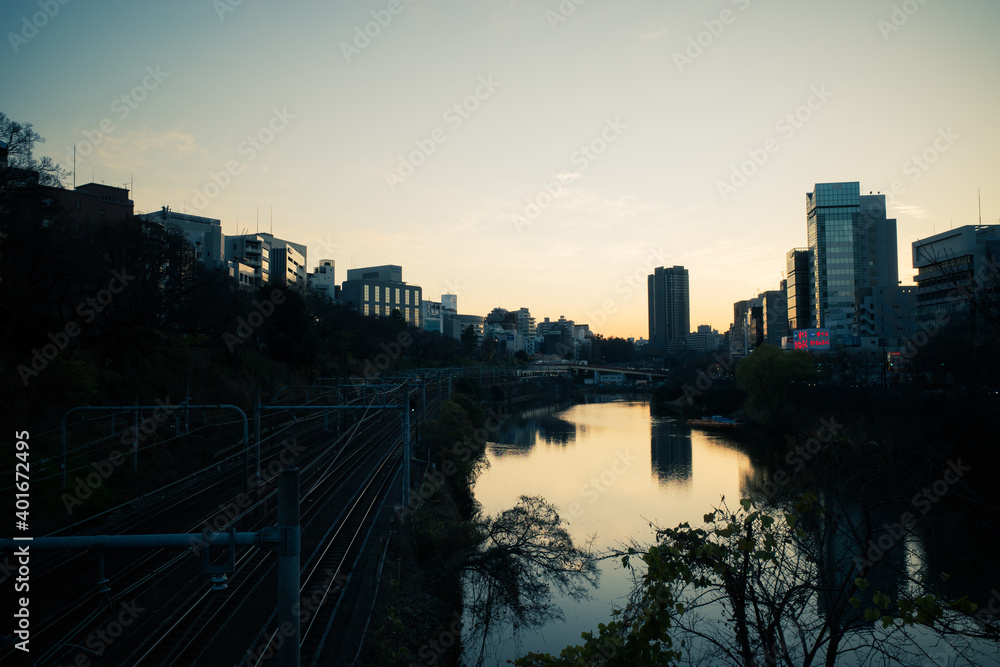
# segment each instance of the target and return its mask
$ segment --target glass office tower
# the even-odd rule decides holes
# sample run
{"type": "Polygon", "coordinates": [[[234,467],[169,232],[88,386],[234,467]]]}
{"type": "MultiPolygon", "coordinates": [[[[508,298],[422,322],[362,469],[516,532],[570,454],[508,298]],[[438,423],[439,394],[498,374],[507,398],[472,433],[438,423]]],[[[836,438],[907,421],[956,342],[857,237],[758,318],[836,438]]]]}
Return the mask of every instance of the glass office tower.
{"type": "Polygon", "coordinates": [[[870,287],[896,287],[898,283],[898,263],[896,249],[896,221],[885,217],[885,196],[880,194],[861,195],[859,182],[816,183],[814,191],[806,194],[809,282],[811,297],[809,326],[831,329],[831,338],[845,344],[853,333],[856,289],[870,287]]]}

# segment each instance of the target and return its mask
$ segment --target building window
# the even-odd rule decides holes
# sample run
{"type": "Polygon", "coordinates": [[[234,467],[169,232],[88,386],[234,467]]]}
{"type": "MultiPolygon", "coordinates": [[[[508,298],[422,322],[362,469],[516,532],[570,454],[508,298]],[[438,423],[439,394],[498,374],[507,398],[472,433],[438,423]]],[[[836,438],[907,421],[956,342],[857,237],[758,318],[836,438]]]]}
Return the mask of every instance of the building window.
{"type": "Polygon", "coordinates": [[[370,314],[370,307],[368,303],[365,303],[363,307],[364,315],[367,316],[370,314]]]}
{"type": "Polygon", "coordinates": [[[380,288],[377,284],[374,287],[374,293],[375,297],[374,299],[375,303],[379,303],[380,301],[380,288]]]}
{"type": "Polygon", "coordinates": [[[410,299],[410,291],[408,290],[406,291],[405,292],[405,305],[409,306],[411,302],[410,299]]]}
{"type": "Polygon", "coordinates": [[[397,304],[397,305],[401,303],[400,296],[400,288],[395,288],[395,299],[394,303],[397,304]]]}
{"type": "MultiPolygon", "coordinates": [[[[364,294],[363,301],[367,303],[368,302],[370,301],[370,286],[368,285],[364,285],[364,294]]],[[[367,304],[366,307],[367,309],[367,304]]]]}

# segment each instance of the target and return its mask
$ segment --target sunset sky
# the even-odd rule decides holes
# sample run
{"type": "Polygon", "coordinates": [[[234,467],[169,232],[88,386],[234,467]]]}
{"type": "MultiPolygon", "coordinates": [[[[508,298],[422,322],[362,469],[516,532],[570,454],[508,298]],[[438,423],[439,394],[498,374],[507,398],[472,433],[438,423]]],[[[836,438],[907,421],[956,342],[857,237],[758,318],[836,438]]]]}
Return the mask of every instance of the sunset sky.
{"type": "Polygon", "coordinates": [[[806,243],[804,194],[820,181],[861,181],[862,192],[891,192],[889,211],[898,221],[900,278],[911,283],[910,242],[949,227],[978,223],[977,190],[981,188],[983,223],[1000,220],[1000,4],[994,0],[847,0],[835,3],[747,0],[675,2],[587,0],[383,0],[332,3],[223,0],[178,3],[9,0],[0,9],[3,33],[0,112],[30,124],[48,141],[37,149],[69,169],[77,146],[76,183],[133,184],[137,211],[170,208],[220,219],[227,235],[249,230],[272,231],[278,236],[309,245],[310,270],[320,258],[335,258],[338,283],[350,267],[399,263],[405,281],[422,286],[426,299],[457,292],[460,313],[485,314],[494,307],[529,307],[535,318],[567,316],[605,335],[648,336],[645,276],[656,266],[684,265],[691,274],[691,324],[730,325],[733,302],[778,287],[787,250],[806,243]]]}

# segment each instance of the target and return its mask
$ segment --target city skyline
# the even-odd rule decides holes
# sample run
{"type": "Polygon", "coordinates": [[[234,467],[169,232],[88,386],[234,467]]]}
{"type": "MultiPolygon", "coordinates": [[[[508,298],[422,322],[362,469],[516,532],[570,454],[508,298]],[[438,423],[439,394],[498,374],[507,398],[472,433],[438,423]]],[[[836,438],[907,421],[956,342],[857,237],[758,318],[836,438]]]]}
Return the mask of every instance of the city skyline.
{"type": "Polygon", "coordinates": [[[690,271],[691,324],[727,328],[735,302],[778,287],[790,248],[806,246],[805,194],[815,183],[861,181],[861,193],[887,192],[887,216],[897,220],[899,279],[913,285],[910,246],[915,239],[979,221],[979,188],[984,224],[1000,218],[995,110],[1000,93],[987,82],[1000,64],[989,30],[1000,17],[1000,7],[986,1],[965,3],[960,11],[935,3],[849,2],[833,7],[763,6],[748,0],[678,8],[637,1],[623,4],[523,2],[470,6],[452,2],[371,2],[335,7],[285,7],[221,1],[198,7],[57,4],[40,20],[38,2],[8,3],[0,12],[7,39],[3,88],[14,92],[1,110],[17,122],[30,122],[48,142],[35,148],[70,169],[75,145],[78,183],[132,184],[137,211],[172,210],[221,219],[225,235],[273,229],[275,235],[309,246],[309,271],[320,258],[336,260],[338,284],[352,267],[400,264],[427,299],[457,293],[464,312],[485,314],[495,307],[528,307],[537,318],[566,316],[606,336],[643,337],[648,330],[644,282],[655,267],[681,265],[690,271]]]}

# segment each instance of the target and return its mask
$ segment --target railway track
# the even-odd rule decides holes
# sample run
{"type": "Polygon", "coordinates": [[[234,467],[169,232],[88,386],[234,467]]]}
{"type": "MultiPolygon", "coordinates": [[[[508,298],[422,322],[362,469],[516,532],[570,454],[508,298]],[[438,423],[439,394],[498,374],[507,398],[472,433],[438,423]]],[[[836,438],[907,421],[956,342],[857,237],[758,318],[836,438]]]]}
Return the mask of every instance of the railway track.
{"type": "MultiPolygon", "coordinates": [[[[109,552],[103,557],[110,593],[89,585],[99,577],[94,553],[38,553],[33,560],[33,580],[43,587],[37,597],[57,602],[50,612],[32,607],[39,620],[33,626],[33,640],[49,649],[39,653],[33,664],[70,664],[83,653],[91,664],[234,664],[239,658],[235,651],[255,640],[244,631],[242,645],[231,641],[233,625],[244,625],[256,617],[258,645],[267,635],[266,625],[275,608],[274,560],[265,549],[241,548],[224,590],[213,590],[189,553],[155,549],[136,557],[135,552],[109,552]],[[141,616],[130,621],[127,635],[110,642],[92,641],[96,633],[115,625],[122,616],[122,602],[145,609],[141,616]]],[[[269,414],[269,432],[297,436],[307,451],[295,463],[302,471],[303,553],[311,554],[302,567],[303,594],[315,595],[326,574],[326,585],[315,611],[303,625],[303,651],[319,654],[336,643],[335,618],[344,594],[342,585],[364,539],[368,524],[397,478],[400,466],[398,411],[381,411],[361,416],[337,437],[323,431],[319,418],[299,410],[269,414]],[[358,489],[358,470],[373,470],[358,489]]],[[[103,526],[93,525],[83,532],[106,534],[195,532],[219,514],[217,500],[240,489],[248,463],[240,452],[227,464],[176,485],[175,493],[158,490],[156,500],[103,526]],[[192,519],[192,507],[202,506],[192,519]]],[[[274,523],[275,489],[270,489],[239,515],[226,520],[219,528],[238,526],[240,530],[255,530],[274,523]]],[[[261,454],[262,469],[278,459],[280,453],[272,450],[261,454]]],[[[438,390],[427,395],[430,411],[442,400],[438,390]]],[[[9,659],[11,651],[0,648],[0,660],[9,659]]]]}
{"type": "MultiPolygon", "coordinates": [[[[219,634],[238,617],[239,623],[244,624],[247,618],[255,615],[252,607],[261,607],[261,602],[268,600],[273,605],[275,586],[272,580],[275,560],[268,551],[254,548],[240,555],[235,571],[227,583],[227,589],[219,591],[205,591],[204,576],[200,584],[200,594],[194,595],[156,628],[152,635],[143,640],[139,649],[124,658],[129,665],[156,665],[193,664],[212,642],[211,637],[219,634]],[[251,591],[255,598],[248,603],[251,591]],[[267,580],[270,585],[260,585],[267,580]]],[[[324,519],[322,510],[342,487],[349,482],[358,467],[376,455],[381,440],[376,440],[329,467],[304,471],[300,483],[305,491],[300,499],[302,506],[301,524],[303,533],[307,535],[320,527],[315,524],[324,519]]],[[[259,527],[274,524],[274,513],[268,513],[259,527]]],[[[383,432],[396,431],[391,424],[384,424],[383,432]]],[[[238,632],[226,632],[227,639],[238,636],[238,632]]]]}
{"type": "MultiPolygon", "coordinates": [[[[48,650],[39,651],[33,664],[50,664],[62,651],[60,646],[87,641],[86,629],[98,629],[120,601],[134,601],[137,593],[135,581],[162,581],[171,566],[189,555],[157,549],[143,553],[137,559],[134,552],[114,551],[105,553],[105,573],[112,590],[109,595],[94,587],[98,580],[98,558],[91,552],[36,552],[32,558],[33,638],[48,650]]],[[[192,482],[195,493],[167,497],[104,527],[96,526],[89,534],[116,534],[166,532],[198,533],[202,524],[220,512],[213,496],[232,497],[233,489],[239,488],[244,466],[239,464],[205,478],[200,486],[192,482]],[[192,513],[200,505],[206,513],[196,521],[191,521],[192,513]]],[[[10,647],[0,648],[0,659],[9,659],[14,655],[10,647]]],[[[313,447],[303,459],[324,454],[324,448],[313,447]]],[[[281,455],[277,451],[261,458],[264,464],[281,455]]],[[[304,442],[308,451],[311,442],[304,442]]]]}

